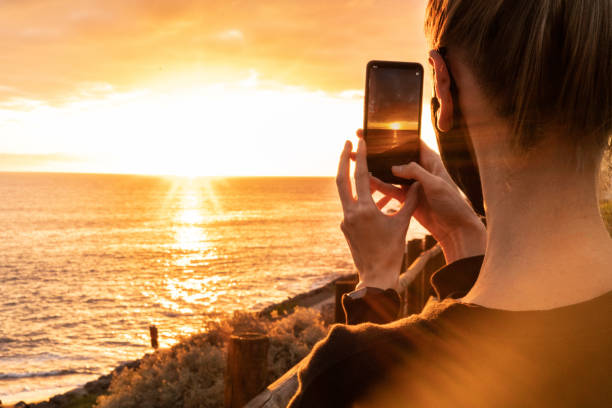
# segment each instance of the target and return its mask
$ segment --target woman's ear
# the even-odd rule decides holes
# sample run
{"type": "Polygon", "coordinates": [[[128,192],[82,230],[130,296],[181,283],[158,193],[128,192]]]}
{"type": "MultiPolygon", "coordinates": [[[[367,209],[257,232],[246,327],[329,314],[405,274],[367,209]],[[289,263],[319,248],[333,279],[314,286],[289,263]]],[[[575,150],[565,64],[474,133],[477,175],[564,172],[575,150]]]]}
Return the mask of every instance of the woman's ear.
{"type": "Polygon", "coordinates": [[[445,61],[438,51],[433,50],[429,52],[429,63],[432,67],[434,71],[434,88],[435,94],[440,104],[437,116],[437,126],[440,131],[446,132],[452,129],[453,125],[453,100],[451,92],[451,78],[445,61]]]}

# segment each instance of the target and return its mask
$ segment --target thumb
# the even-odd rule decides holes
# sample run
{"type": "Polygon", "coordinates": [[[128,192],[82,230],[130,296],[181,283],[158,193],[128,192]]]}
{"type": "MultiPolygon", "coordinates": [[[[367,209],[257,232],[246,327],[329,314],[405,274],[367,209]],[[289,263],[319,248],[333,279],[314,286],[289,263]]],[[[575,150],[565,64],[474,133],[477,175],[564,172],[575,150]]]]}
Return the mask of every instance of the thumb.
{"type": "Polygon", "coordinates": [[[400,210],[396,214],[396,216],[402,218],[403,221],[407,221],[409,222],[418,204],[419,192],[421,186],[421,182],[414,182],[409,188],[406,194],[404,202],[400,210]]]}
{"type": "Polygon", "coordinates": [[[416,162],[412,162],[406,165],[394,166],[392,167],[392,171],[393,175],[401,178],[417,180],[425,186],[432,185],[438,177],[428,171],[417,163],[416,162]]]}

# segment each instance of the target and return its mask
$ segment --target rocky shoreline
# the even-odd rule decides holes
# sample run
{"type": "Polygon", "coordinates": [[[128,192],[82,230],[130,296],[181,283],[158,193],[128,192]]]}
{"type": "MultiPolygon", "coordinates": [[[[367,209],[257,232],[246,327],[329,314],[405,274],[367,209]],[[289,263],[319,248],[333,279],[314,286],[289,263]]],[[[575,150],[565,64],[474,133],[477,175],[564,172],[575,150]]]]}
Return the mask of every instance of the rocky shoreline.
{"type": "Polygon", "coordinates": [[[75,408],[85,406],[91,406],[95,401],[98,396],[107,392],[109,386],[113,375],[118,374],[126,368],[138,368],[142,359],[138,359],[122,364],[117,367],[109,374],[100,376],[98,379],[91,381],[80,387],[62,394],[56,395],[52,397],[47,401],[31,403],[19,402],[13,405],[3,405],[0,401],[0,408],[75,408]]]}
{"type": "MultiPolygon", "coordinates": [[[[89,382],[82,386],[62,394],[56,395],[45,401],[28,403],[22,401],[12,405],[3,405],[0,400],[0,408],[90,408],[95,402],[98,396],[107,393],[112,377],[127,368],[137,368],[149,354],[145,354],[142,358],[121,364],[108,374],[101,376],[97,379],[89,382]]],[[[320,287],[285,300],[267,307],[256,313],[259,317],[268,319],[289,314],[297,307],[303,307],[314,308],[320,311],[325,321],[329,323],[333,322],[334,316],[334,300],[335,292],[334,285],[337,280],[356,279],[356,275],[352,274],[339,277],[320,287]]]]}

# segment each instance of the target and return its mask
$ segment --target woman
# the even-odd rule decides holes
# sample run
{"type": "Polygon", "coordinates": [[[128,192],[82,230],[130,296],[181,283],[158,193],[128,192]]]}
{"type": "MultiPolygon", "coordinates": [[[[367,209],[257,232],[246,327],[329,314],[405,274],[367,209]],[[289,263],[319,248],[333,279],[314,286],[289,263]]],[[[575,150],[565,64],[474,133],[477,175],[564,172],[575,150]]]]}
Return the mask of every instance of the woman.
{"type": "MultiPolygon", "coordinates": [[[[439,240],[448,264],[431,279],[442,301],[418,315],[383,325],[336,326],[315,349],[299,373],[300,385],[290,407],[387,406],[606,406],[612,405],[612,258],[612,241],[599,215],[597,191],[598,168],[612,131],[612,2],[603,0],[429,0],[426,23],[438,110],[434,119],[439,140],[464,132],[469,139],[480,174],[487,219],[487,231],[457,192],[455,185],[431,152],[424,150],[420,164],[412,163],[392,169],[395,175],[417,181],[405,192],[367,176],[366,145],[361,139],[354,155],[356,198],[350,188],[349,168],[352,146],[347,143],[341,157],[337,182],[344,213],[343,228],[360,277],[358,298],[369,297],[374,305],[383,305],[384,312],[371,311],[378,321],[391,320],[401,257],[409,222],[413,215],[439,240]],[[403,200],[402,210],[389,217],[378,210],[391,196],[403,200]],[[370,186],[388,195],[379,205],[372,200],[370,186]]],[[[347,314],[369,315],[349,305],[347,314]]]]}

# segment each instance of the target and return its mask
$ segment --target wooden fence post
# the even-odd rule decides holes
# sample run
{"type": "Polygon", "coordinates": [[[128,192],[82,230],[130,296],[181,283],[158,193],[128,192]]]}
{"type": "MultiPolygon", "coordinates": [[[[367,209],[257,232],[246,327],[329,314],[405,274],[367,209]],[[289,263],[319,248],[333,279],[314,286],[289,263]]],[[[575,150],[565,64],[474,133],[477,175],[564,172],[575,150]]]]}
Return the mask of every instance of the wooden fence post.
{"type": "Polygon", "coordinates": [[[345,323],[345,315],[343,310],[342,305],[341,299],[343,294],[351,292],[354,290],[358,282],[354,280],[339,280],[335,282],[335,315],[334,319],[335,323],[345,323]]]}
{"type": "Polygon", "coordinates": [[[427,235],[424,239],[424,250],[427,250],[433,247],[437,242],[435,238],[431,235],[427,235]]]}
{"type": "MultiPolygon", "coordinates": [[[[404,294],[404,305],[402,311],[403,315],[409,315],[421,312],[427,301],[433,293],[430,283],[431,275],[440,267],[444,265],[444,258],[442,253],[427,261],[424,269],[417,275],[412,283],[406,290],[404,294]]],[[[412,244],[412,250],[415,254],[420,246],[423,251],[427,251],[435,246],[437,241],[430,235],[427,236],[421,240],[411,240],[408,245],[412,244]]]]}
{"type": "Polygon", "coordinates": [[[154,325],[150,325],[149,327],[151,343],[151,347],[156,350],[159,346],[158,341],[158,330],[156,326],[154,325]]]}
{"type": "Polygon", "coordinates": [[[430,259],[425,266],[425,269],[423,275],[424,282],[425,284],[423,294],[421,299],[422,303],[422,307],[424,307],[430,297],[435,295],[433,288],[430,284],[431,276],[439,269],[445,265],[445,258],[443,252],[439,252],[438,254],[430,259]]]}
{"type": "Polygon", "coordinates": [[[423,243],[422,239],[413,239],[408,241],[406,252],[406,262],[408,267],[414,262],[423,251],[423,243]]]}
{"type": "MultiPolygon", "coordinates": [[[[410,286],[405,289],[400,295],[402,299],[402,316],[407,316],[415,313],[418,308],[417,302],[415,302],[417,298],[417,289],[414,281],[410,286]]],[[[424,245],[424,241],[421,239],[413,239],[408,241],[405,256],[407,268],[411,266],[414,261],[420,256],[423,251],[424,245]]],[[[418,282],[418,277],[414,280],[418,282]]]]}
{"type": "Polygon", "coordinates": [[[269,340],[267,336],[257,333],[246,332],[232,335],[229,340],[225,378],[224,408],[237,408],[242,407],[266,387],[268,369],[267,364],[267,357],[269,345],[269,340]]]}

